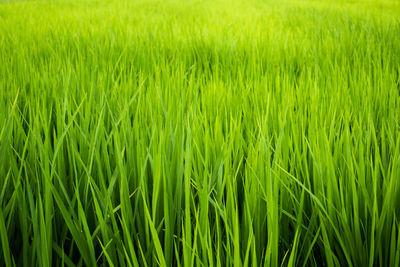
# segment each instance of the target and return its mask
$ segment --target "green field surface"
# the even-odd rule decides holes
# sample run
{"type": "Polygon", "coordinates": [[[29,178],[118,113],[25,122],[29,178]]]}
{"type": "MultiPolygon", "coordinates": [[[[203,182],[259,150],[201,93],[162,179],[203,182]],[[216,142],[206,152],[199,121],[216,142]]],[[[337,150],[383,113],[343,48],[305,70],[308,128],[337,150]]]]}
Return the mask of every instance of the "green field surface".
{"type": "Polygon", "coordinates": [[[400,266],[400,1],[308,1],[234,0],[230,1],[124,0],[43,1],[2,1],[0,8],[0,266],[301,266],[385,266],[400,266]]]}

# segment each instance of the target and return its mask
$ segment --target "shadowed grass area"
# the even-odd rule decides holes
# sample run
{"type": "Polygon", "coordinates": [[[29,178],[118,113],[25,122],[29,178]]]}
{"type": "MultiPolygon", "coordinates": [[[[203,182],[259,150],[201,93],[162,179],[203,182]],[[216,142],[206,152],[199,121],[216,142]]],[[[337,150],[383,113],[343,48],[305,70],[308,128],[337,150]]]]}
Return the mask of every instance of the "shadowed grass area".
{"type": "Polygon", "coordinates": [[[400,3],[395,1],[202,1],[148,0],[142,1],[78,1],[0,2],[0,265],[13,266],[387,266],[400,266],[400,3]]]}

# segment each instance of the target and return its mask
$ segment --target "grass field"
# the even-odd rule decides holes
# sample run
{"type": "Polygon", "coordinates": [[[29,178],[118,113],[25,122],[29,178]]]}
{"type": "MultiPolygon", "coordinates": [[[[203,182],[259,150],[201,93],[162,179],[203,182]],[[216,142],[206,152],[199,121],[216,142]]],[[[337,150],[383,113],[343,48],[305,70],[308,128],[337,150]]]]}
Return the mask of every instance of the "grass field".
{"type": "Polygon", "coordinates": [[[400,266],[400,1],[243,1],[107,0],[57,1],[13,1],[0,4],[0,266],[342,266],[400,266]]]}

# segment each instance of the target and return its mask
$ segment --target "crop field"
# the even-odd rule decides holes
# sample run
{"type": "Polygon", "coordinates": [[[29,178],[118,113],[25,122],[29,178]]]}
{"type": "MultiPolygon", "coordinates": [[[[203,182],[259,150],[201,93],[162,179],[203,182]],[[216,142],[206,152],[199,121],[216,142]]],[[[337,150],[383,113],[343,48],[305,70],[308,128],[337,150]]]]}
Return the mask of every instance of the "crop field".
{"type": "Polygon", "coordinates": [[[0,266],[347,266],[400,266],[400,1],[226,0],[166,0],[0,1],[0,266]]]}

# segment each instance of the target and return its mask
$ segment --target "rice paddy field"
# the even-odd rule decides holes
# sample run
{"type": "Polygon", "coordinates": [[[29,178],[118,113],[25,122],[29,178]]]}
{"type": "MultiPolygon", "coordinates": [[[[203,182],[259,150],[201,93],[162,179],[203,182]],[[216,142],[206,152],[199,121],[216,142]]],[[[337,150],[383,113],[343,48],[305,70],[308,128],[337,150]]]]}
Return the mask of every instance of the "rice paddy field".
{"type": "Polygon", "coordinates": [[[0,266],[396,266],[400,266],[400,1],[336,1],[188,0],[105,0],[57,1],[7,1],[0,4],[0,266]]]}

